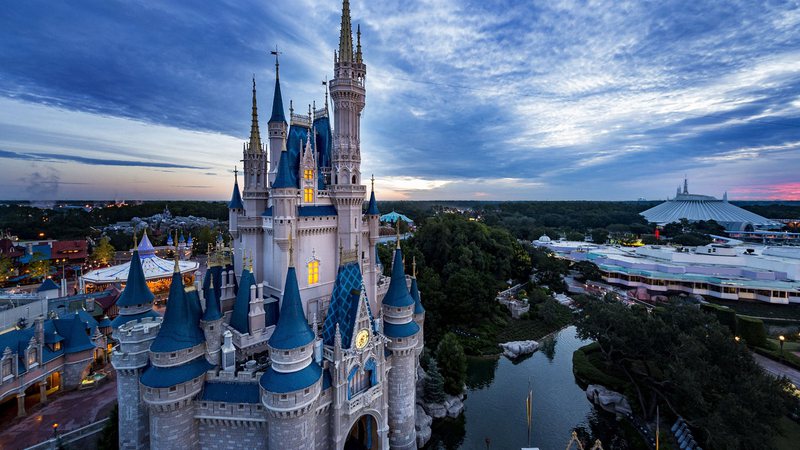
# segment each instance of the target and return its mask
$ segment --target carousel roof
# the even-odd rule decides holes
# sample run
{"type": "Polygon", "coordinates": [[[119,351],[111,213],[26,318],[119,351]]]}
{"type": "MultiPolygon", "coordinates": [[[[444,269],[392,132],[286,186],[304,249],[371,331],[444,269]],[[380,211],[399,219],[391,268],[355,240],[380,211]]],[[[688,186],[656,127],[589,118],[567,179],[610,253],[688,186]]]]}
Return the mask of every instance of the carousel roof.
{"type": "MultiPolygon", "coordinates": [[[[155,250],[146,233],[145,233],[137,248],[145,280],[167,278],[172,276],[174,269],[174,261],[163,259],[155,255],[155,250]]],[[[126,263],[114,266],[91,271],[83,276],[85,281],[96,284],[118,282],[122,282],[128,279],[128,275],[131,265],[131,261],[126,263]]],[[[179,269],[182,274],[196,271],[199,267],[199,263],[192,261],[179,261],[179,269]]]]}

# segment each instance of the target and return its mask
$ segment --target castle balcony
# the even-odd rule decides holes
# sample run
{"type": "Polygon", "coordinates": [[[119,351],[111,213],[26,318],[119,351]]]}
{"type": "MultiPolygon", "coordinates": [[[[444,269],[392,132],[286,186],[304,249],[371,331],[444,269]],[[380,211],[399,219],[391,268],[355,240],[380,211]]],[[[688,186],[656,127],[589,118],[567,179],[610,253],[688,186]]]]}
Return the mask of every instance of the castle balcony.
{"type": "Polygon", "coordinates": [[[382,394],[382,385],[379,383],[348,401],[348,412],[351,416],[355,414],[366,407],[373,404],[382,394]]]}

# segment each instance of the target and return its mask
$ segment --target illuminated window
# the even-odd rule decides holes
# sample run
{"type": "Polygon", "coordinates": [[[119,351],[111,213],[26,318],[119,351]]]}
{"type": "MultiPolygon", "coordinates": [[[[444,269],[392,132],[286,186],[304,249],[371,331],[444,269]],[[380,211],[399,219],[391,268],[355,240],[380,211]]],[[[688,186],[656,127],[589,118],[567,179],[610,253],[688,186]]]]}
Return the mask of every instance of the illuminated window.
{"type": "Polygon", "coordinates": [[[315,284],[319,282],[319,261],[313,260],[307,264],[308,270],[308,284],[310,285],[315,284]]]}
{"type": "Polygon", "coordinates": [[[313,170],[309,169],[305,169],[307,170],[304,170],[304,179],[309,180],[313,179],[313,170]]]}
{"type": "Polygon", "coordinates": [[[312,202],[314,201],[313,192],[313,188],[305,188],[304,191],[304,201],[307,202],[312,202]]]}

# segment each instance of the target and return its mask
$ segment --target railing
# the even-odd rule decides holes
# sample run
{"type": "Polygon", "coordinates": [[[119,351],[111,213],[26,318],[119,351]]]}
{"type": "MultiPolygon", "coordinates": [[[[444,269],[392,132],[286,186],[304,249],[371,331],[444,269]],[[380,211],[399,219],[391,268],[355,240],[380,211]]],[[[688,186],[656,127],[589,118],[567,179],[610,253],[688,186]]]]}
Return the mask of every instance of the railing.
{"type": "Polygon", "coordinates": [[[57,448],[68,445],[100,433],[110,419],[106,418],[77,429],[59,434],[58,437],[54,437],[35,445],[26,448],[26,450],[33,450],[57,448]]]}

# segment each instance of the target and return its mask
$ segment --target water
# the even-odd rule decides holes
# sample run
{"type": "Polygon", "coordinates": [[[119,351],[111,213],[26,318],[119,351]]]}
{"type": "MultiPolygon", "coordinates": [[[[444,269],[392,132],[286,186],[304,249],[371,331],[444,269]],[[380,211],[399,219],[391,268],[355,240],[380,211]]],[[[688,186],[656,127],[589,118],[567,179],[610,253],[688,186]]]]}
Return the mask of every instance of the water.
{"type": "Polygon", "coordinates": [[[426,448],[483,450],[487,448],[486,438],[490,440],[490,449],[519,449],[527,446],[527,426],[525,400],[530,382],[533,393],[533,413],[531,446],[544,450],[565,448],[573,430],[577,428],[584,437],[588,433],[603,440],[604,448],[624,449],[628,448],[621,436],[617,434],[618,427],[613,417],[603,412],[597,412],[587,399],[583,389],[576,384],[572,371],[572,355],[574,350],[588,343],[575,337],[575,327],[569,327],[556,334],[553,342],[526,359],[514,363],[504,357],[497,359],[471,359],[468,370],[468,389],[464,415],[455,420],[442,420],[434,423],[432,439],[426,448]]]}

